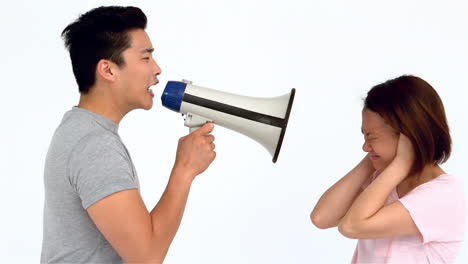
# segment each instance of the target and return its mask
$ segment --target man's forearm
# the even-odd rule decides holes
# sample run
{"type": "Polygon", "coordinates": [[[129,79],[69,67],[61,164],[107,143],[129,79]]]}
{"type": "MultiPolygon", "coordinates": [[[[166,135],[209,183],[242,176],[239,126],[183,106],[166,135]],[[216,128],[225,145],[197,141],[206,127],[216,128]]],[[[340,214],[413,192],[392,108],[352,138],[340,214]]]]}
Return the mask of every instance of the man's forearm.
{"type": "Polygon", "coordinates": [[[150,213],[152,222],[152,229],[153,237],[158,254],[157,255],[161,258],[161,262],[164,260],[170,245],[180,225],[185,208],[192,181],[193,177],[183,175],[189,172],[179,168],[175,167],[173,168],[168,184],[160,200],[150,213]]]}

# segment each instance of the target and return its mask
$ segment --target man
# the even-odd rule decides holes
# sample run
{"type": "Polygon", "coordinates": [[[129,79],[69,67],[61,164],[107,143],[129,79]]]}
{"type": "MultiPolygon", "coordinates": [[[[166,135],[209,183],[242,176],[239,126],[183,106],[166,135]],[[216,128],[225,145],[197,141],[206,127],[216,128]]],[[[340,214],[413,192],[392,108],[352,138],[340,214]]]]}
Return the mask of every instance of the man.
{"type": "Polygon", "coordinates": [[[193,133],[180,139],[173,169],[167,186],[160,200],[151,212],[147,211],[140,195],[138,178],[130,156],[118,134],[118,124],[127,113],[135,109],[151,109],[153,102],[153,94],[150,87],[158,83],[157,77],[162,71],[152,57],[153,47],[145,30],[147,19],[140,9],[133,7],[100,7],[87,12],[65,28],[62,34],[70,54],[74,74],[79,87],[80,97],[79,105],[66,113],[55,133],[47,154],[44,176],[45,192],[43,243],[41,263],[162,263],[179,226],[193,179],[207,168],[216,156],[214,138],[210,133],[213,129],[213,124],[207,124],[193,133]]]}

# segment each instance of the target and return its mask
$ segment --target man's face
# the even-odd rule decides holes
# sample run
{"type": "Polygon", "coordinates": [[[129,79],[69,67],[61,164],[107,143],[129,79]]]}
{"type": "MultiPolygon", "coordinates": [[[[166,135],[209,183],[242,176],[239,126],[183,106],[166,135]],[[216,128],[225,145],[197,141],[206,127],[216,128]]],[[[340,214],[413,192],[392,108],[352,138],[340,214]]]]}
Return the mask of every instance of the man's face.
{"type": "Polygon", "coordinates": [[[162,71],[152,56],[153,48],[152,44],[147,34],[143,29],[129,31],[130,47],[123,52],[122,54],[125,64],[117,69],[116,93],[118,97],[119,104],[128,111],[135,109],[143,109],[148,110],[152,108],[154,95],[150,87],[151,86],[156,84],[159,82],[157,77],[162,71]]]}

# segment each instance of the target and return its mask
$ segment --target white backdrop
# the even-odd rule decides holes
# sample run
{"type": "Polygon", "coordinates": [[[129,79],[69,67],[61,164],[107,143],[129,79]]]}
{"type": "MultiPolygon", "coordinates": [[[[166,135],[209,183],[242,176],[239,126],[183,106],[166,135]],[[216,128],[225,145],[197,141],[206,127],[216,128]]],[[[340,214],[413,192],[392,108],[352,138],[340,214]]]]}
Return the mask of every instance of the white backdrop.
{"type": "MultiPolygon", "coordinates": [[[[155,89],[155,107],[150,111],[134,111],[124,118],[120,126],[120,134],[131,153],[139,174],[145,203],[150,210],[160,197],[172,167],[178,138],[187,133],[180,115],[161,107],[159,96],[167,80],[189,79],[198,85],[249,96],[268,97],[285,94],[295,87],[297,91],[289,126],[277,164],[273,164],[269,155],[262,146],[250,139],[220,127],[215,130],[218,157],[210,168],[195,180],[182,224],[166,259],[167,263],[349,263],[356,241],[345,238],[335,229],[323,231],[311,226],[309,213],[322,193],[361,159],[363,139],[360,130],[362,99],[373,85],[403,74],[413,74],[424,78],[436,88],[445,104],[453,139],[453,156],[443,167],[446,171],[467,178],[468,134],[466,102],[468,98],[468,3],[461,1],[396,0],[392,1],[300,0],[277,1],[253,0],[221,1],[217,0],[127,1],[2,1],[0,9],[0,123],[0,169],[2,176],[0,231],[0,263],[39,263],[42,237],[43,173],[44,159],[51,137],[63,114],[78,102],[78,94],[69,59],[60,36],[62,29],[80,14],[100,5],[136,5],[143,9],[149,20],[147,31],[155,47],[155,57],[162,69],[161,82],[155,89]]],[[[468,263],[468,248],[466,242],[456,263],[468,263]]]]}

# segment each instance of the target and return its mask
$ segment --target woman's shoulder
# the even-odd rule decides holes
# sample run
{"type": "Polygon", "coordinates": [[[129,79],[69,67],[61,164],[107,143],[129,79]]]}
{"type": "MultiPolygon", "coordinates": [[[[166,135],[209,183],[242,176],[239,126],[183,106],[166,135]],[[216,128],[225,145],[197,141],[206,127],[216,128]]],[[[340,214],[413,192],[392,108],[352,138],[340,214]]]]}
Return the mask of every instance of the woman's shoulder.
{"type": "Polygon", "coordinates": [[[425,183],[418,186],[411,191],[418,192],[425,192],[431,195],[444,195],[445,198],[451,197],[464,199],[464,184],[462,178],[455,175],[451,174],[444,173],[433,179],[425,183]]]}
{"type": "Polygon", "coordinates": [[[429,183],[439,185],[454,185],[462,187],[463,186],[463,182],[462,178],[457,176],[453,174],[450,174],[444,173],[433,179],[428,182],[429,183]]]}

